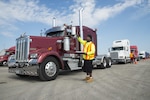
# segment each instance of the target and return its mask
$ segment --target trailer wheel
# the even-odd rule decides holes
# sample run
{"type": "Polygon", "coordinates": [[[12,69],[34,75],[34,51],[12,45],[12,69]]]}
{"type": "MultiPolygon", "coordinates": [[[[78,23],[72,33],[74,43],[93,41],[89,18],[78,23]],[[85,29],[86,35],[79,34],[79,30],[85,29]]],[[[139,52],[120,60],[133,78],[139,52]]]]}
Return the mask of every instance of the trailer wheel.
{"type": "Polygon", "coordinates": [[[46,81],[57,79],[56,78],[59,72],[59,64],[57,60],[53,57],[48,57],[44,60],[45,61],[40,64],[39,72],[39,76],[41,80],[46,81]]]}
{"type": "Polygon", "coordinates": [[[105,69],[107,66],[107,62],[106,58],[103,58],[103,60],[101,64],[101,68],[105,69]]]}
{"type": "Polygon", "coordinates": [[[112,62],[110,58],[108,58],[106,59],[107,65],[106,67],[109,68],[112,66],[112,62]]]}

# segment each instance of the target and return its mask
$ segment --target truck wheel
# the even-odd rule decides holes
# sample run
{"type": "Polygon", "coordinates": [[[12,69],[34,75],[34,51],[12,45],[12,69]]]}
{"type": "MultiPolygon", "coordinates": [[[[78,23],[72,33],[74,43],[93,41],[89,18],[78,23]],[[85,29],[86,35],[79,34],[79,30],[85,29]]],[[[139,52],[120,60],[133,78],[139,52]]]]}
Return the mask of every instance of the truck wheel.
{"type": "Polygon", "coordinates": [[[105,69],[107,67],[107,63],[106,58],[104,58],[102,63],[101,64],[101,68],[105,69]]]}
{"type": "Polygon", "coordinates": [[[110,58],[107,58],[106,60],[107,64],[106,67],[109,68],[112,66],[112,62],[110,58]]]}
{"type": "Polygon", "coordinates": [[[57,76],[59,71],[59,64],[57,60],[53,57],[48,57],[44,60],[45,61],[40,64],[39,72],[39,76],[41,80],[46,81],[52,80],[56,79],[57,76]]]}
{"type": "Polygon", "coordinates": [[[2,65],[5,66],[7,66],[7,61],[3,61],[2,65]]]}
{"type": "Polygon", "coordinates": [[[125,57],[124,62],[125,65],[127,63],[127,59],[125,57]]]}

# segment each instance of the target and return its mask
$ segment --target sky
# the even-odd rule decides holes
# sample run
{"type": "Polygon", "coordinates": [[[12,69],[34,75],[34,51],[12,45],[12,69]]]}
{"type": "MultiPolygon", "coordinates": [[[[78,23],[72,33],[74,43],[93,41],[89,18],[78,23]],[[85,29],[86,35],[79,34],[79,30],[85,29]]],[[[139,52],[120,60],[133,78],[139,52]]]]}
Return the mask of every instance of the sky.
{"type": "Polygon", "coordinates": [[[0,0],[0,6],[1,10],[0,11],[0,50],[8,48],[15,45],[16,40],[21,34],[26,33],[26,35],[33,35],[38,36],[46,30],[52,27],[52,20],[55,16],[56,20],[56,25],[59,26],[63,25],[64,23],[69,25],[71,24],[75,25],[79,25],[79,9],[83,8],[83,25],[89,27],[93,29],[97,29],[98,49],[98,54],[105,54],[108,52],[108,48],[112,47],[112,42],[115,40],[128,39],[131,45],[137,45],[140,51],[145,51],[150,52],[150,44],[149,46],[150,40],[150,0],[0,0]]]}

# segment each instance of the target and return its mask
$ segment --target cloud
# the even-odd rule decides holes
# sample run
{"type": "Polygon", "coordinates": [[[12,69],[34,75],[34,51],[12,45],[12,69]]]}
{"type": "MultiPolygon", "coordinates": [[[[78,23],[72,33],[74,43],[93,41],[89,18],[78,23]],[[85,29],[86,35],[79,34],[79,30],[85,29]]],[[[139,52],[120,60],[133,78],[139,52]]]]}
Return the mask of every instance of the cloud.
{"type": "Polygon", "coordinates": [[[51,17],[57,15],[58,13],[58,11],[52,10],[49,8],[43,5],[39,5],[39,1],[37,0],[10,0],[6,1],[2,0],[4,1],[0,1],[0,8],[1,6],[0,15],[0,34],[11,37],[10,33],[18,30],[18,26],[15,24],[18,22],[38,22],[46,24],[50,24],[51,23],[50,20],[51,17]],[[6,31],[7,29],[7,33],[6,31]],[[11,32],[8,32],[9,31],[11,32]]]}
{"type": "MultiPolygon", "coordinates": [[[[110,18],[120,13],[126,9],[133,6],[140,4],[141,3],[140,1],[142,0],[125,0],[121,1],[118,3],[112,6],[100,7],[96,7],[96,3],[95,0],[73,0],[77,3],[76,4],[71,6],[72,11],[76,12],[71,16],[75,19],[78,16],[74,16],[77,15],[78,11],[77,7],[78,8],[79,8],[83,7],[84,9],[83,13],[84,17],[83,15],[84,24],[92,27],[95,26],[99,25],[101,22],[105,21],[110,18]]],[[[76,21],[77,23],[77,20],[76,21]]]]}
{"type": "Polygon", "coordinates": [[[1,36],[2,35],[6,37],[14,37],[13,33],[11,32],[1,32],[1,36]]]}
{"type": "Polygon", "coordinates": [[[1,20],[5,20],[7,22],[8,20],[12,22],[13,21],[24,21],[22,22],[28,21],[39,22],[48,24],[49,17],[52,16],[57,15],[57,11],[53,10],[53,11],[49,8],[45,7],[44,5],[40,5],[39,7],[38,3],[40,3],[36,0],[11,0],[8,2],[4,2],[0,1],[0,4],[1,8],[4,8],[0,13],[1,16],[0,17],[1,20]]]}
{"type": "Polygon", "coordinates": [[[138,9],[135,13],[132,18],[134,19],[138,19],[148,15],[150,14],[150,0],[140,0],[139,5],[134,6],[138,9]]]}
{"type": "MultiPolygon", "coordinates": [[[[15,23],[19,21],[20,22],[38,22],[43,23],[49,25],[51,25],[51,19],[54,17],[56,17],[57,26],[65,23],[70,24],[72,20],[74,25],[78,25],[78,16],[79,10],[82,6],[84,8],[83,15],[83,24],[91,27],[95,27],[99,25],[101,22],[105,21],[114,16],[115,16],[123,11],[127,8],[137,5],[141,4],[144,1],[142,0],[119,0],[118,3],[112,6],[100,7],[96,6],[96,1],[94,0],[74,0],[74,4],[70,5],[68,11],[64,11],[64,12],[56,10],[52,8],[50,8],[45,5],[40,4],[38,0],[10,0],[6,1],[2,0],[1,2],[0,0],[0,6],[2,10],[0,12],[0,29],[4,29],[8,27],[12,27],[12,30],[17,30],[17,26],[15,26],[15,23]]],[[[98,1],[101,2],[103,1],[98,1]]]]}

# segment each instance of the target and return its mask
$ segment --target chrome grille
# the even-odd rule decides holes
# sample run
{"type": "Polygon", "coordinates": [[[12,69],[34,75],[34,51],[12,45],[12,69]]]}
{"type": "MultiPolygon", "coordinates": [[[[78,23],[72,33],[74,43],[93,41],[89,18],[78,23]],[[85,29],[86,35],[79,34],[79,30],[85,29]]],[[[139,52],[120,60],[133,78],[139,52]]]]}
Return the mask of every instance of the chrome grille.
{"type": "Polygon", "coordinates": [[[16,40],[16,56],[15,57],[17,62],[27,62],[28,61],[29,47],[29,36],[23,36],[25,37],[21,37],[17,39],[16,40]]]}
{"type": "Polygon", "coordinates": [[[111,52],[110,55],[112,59],[118,59],[118,52],[111,52]]]}

